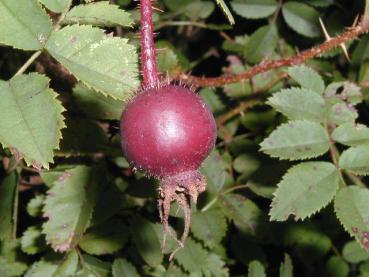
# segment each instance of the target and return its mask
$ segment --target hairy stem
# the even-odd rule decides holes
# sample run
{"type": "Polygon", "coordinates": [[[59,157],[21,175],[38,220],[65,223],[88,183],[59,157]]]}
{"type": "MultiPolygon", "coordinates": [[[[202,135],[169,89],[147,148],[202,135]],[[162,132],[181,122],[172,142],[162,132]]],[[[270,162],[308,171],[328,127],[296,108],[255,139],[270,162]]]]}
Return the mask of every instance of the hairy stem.
{"type": "Polygon", "coordinates": [[[225,75],[211,78],[203,77],[190,76],[183,74],[178,78],[185,82],[201,87],[216,87],[238,82],[249,79],[261,73],[277,68],[301,64],[307,60],[314,58],[343,44],[358,37],[363,34],[369,32],[369,16],[364,16],[357,26],[349,28],[341,34],[328,40],[317,46],[299,53],[292,57],[275,60],[265,60],[242,73],[233,75],[225,75]]]}
{"type": "Polygon", "coordinates": [[[148,88],[155,87],[158,83],[158,77],[156,61],[155,55],[154,38],[153,34],[152,13],[152,5],[151,0],[140,0],[141,26],[141,37],[140,35],[141,43],[141,69],[143,77],[143,85],[148,88]]]}

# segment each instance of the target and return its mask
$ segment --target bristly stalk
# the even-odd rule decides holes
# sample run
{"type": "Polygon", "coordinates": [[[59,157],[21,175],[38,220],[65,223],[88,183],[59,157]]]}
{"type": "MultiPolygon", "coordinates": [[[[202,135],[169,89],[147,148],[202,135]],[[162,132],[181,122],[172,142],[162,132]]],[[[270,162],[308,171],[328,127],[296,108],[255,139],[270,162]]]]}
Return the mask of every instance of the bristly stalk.
{"type": "Polygon", "coordinates": [[[153,33],[152,14],[152,0],[140,0],[141,27],[141,33],[140,37],[141,43],[141,68],[143,79],[143,86],[146,88],[151,88],[157,86],[158,82],[158,77],[156,61],[155,54],[154,37],[153,33]]]}

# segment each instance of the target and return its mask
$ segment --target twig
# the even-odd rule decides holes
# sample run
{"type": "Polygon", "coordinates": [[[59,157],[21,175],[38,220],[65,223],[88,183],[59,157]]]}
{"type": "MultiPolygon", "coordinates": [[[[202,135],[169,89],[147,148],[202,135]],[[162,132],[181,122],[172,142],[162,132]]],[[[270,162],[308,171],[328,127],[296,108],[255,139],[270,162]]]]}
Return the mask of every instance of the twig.
{"type": "Polygon", "coordinates": [[[351,40],[355,39],[361,35],[369,31],[369,16],[367,15],[362,18],[359,24],[353,27],[349,27],[346,31],[339,35],[328,40],[317,46],[299,53],[292,57],[275,60],[265,60],[244,72],[233,75],[225,75],[217,77],[199,77],[183,74],[178,78],[185,82],[201,87],[216,87],[238,82],[249,79],[260,73],[266,72],[272,69],[289,66],[297,65],[302,63],[309,59],[316,57],[351,40]]]}

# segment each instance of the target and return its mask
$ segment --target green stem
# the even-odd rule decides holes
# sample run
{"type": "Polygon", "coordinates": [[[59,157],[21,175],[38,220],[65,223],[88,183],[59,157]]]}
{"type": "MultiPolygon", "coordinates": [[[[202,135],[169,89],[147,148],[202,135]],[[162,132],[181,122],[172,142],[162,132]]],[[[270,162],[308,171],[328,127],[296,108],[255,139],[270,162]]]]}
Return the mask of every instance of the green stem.
{"type": "Polygon", "coordinates": [[[12,238],[15,239],[16,239],[17,232],[18,216],[19,197],[19,188],[17,184],[15,187],[15,191],[13,207],[13,227],[12,238]]]}
{"type": "Polygon", "coordinates": [[[366,188],[366,185],[365,184],[360,178],[353,174],[347,171],[344,171],[345,174],[355,185],[366,188]]]}
{"type": "Polygon", "coordinates": [[[23,74],[34,61],[41,55],[42,51],[40,50],[39,50],[33,54],[23,65],[14,75],[13,77],[15,77],[15,76],[23,74]]]}

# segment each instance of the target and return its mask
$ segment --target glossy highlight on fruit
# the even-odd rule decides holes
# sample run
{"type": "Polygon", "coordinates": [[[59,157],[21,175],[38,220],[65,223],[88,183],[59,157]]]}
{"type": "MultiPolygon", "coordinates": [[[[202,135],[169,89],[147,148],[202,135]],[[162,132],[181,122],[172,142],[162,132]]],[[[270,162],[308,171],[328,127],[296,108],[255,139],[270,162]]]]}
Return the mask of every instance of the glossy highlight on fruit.
{"type": "Polygon", "coordinates": [[[184,172],[196,170],[208,155],[213,147],[216,139],[216,126],[214,118],[210,110],[200,97],[190,90],[181,86],[171,85],[166,85],[159,87],[150,88],[140,93],[128,103],[122,115],[120,126],[122,141],[122,146],[125,156],[132,165],[156,177],[172,176],[184,172]]]}

